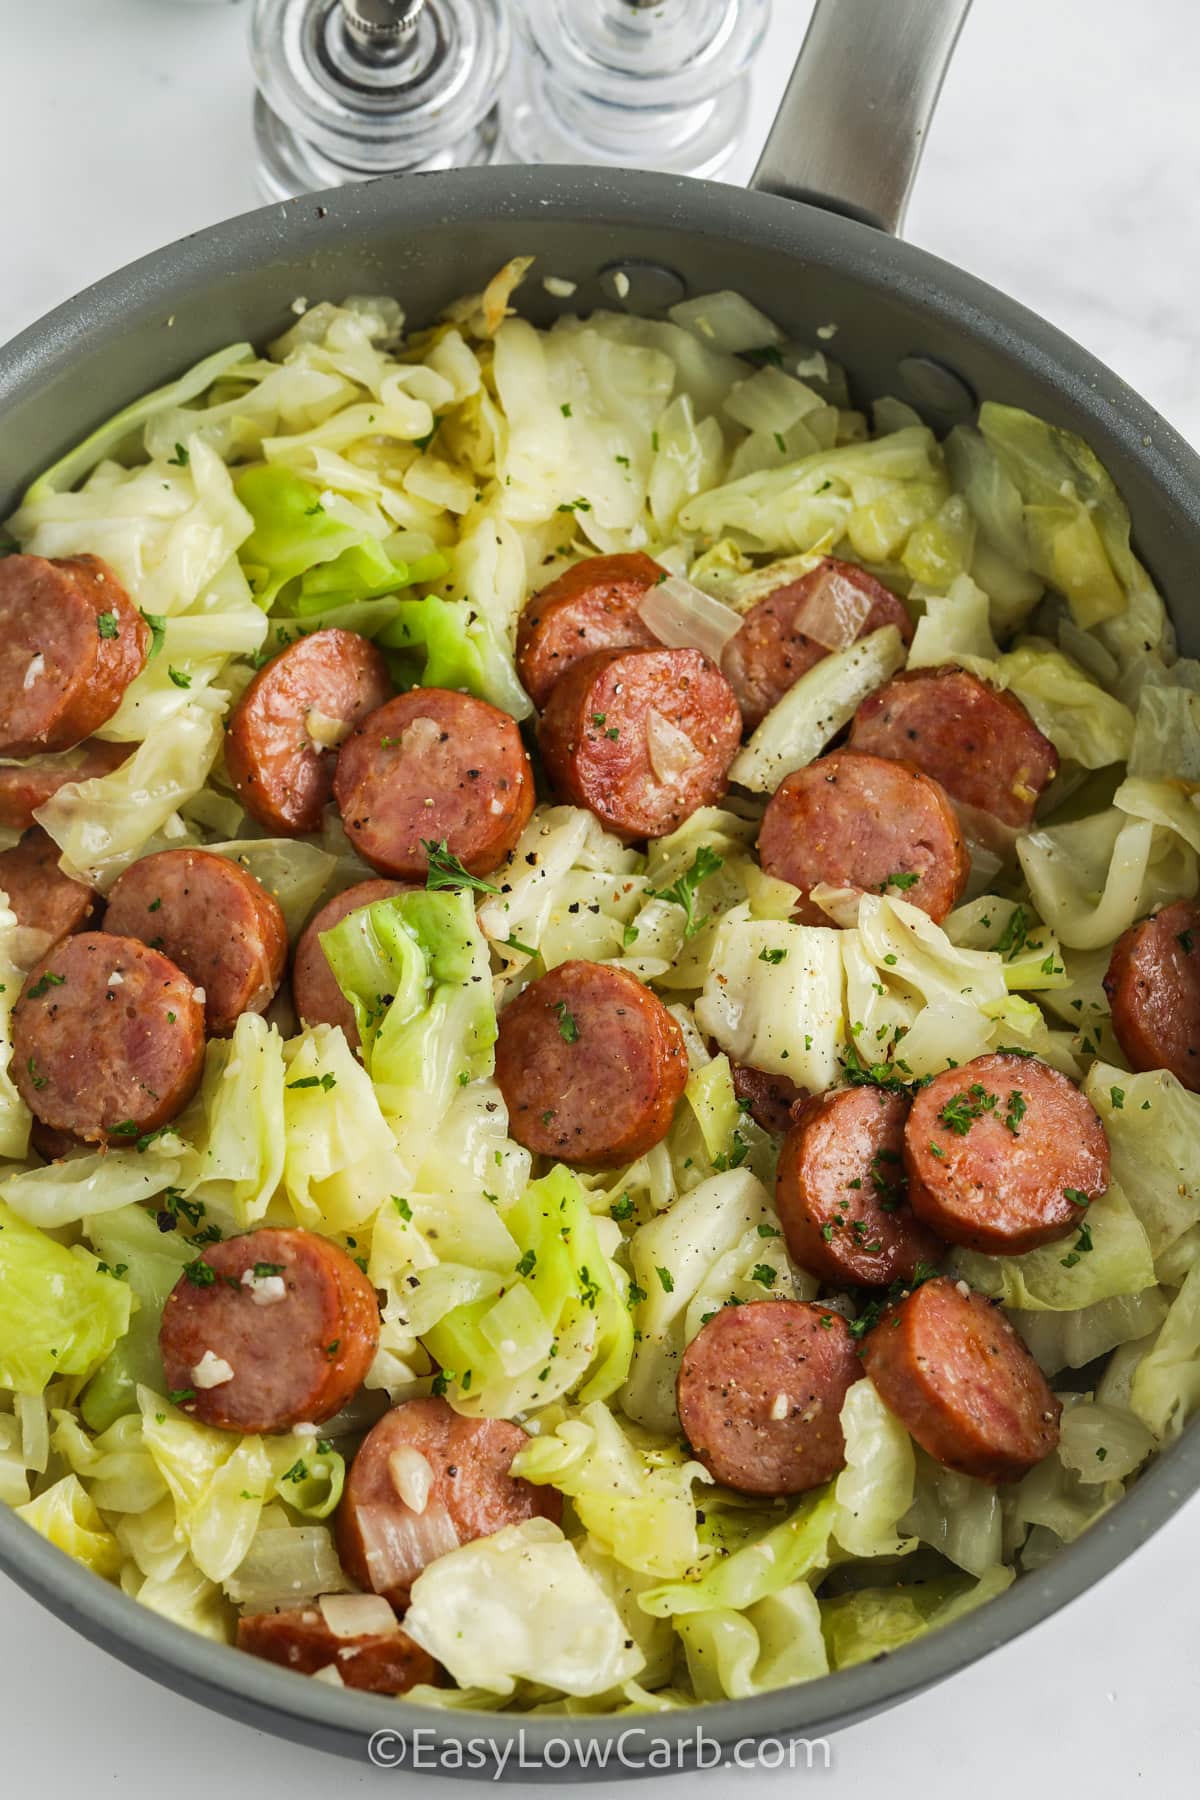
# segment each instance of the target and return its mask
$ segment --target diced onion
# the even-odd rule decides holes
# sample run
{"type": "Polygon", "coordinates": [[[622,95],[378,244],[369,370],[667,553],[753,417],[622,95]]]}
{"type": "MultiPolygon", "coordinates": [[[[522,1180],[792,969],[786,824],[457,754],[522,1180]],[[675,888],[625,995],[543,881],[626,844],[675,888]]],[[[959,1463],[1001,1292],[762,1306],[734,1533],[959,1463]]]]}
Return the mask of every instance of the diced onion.
{"type": "Polygon", "coordinates": [[[782,334],[777,326],[741,294],[731,290],[724,290],[680,302],[669,309],[669,318],[720,350],[737,354],[750,350],[777,345],[783,341],[782,334]]]}
{"type": "Polygon", "coordinates": [[[703,759],[691,739],[675,724],[655,708],[649,708],[646,718],[646,741],[648,757],[656,779],[665,784],[677,781],[688,774],[703,759]]]}
{"type": "Polygon", "coordinates": [[[369,1635],[385,1635],[398,1629],[396,1615],[387,1600],[376,1594],[325,1594],[318,1598],[317,1605],[330,1632],[337,1638],[346,1639],[369,1635]]]}
{"type": "Polygon", "coordinates": [[[336,1688],[343,1688],[345,1683],[338,1668],[334,1664],[329,1664],[313,1672],[310,1678],[336,1688]]]}
{"type": "Polygon", "coordinates": [[[208,1390],[227,1384],[235,1378],[235,1371],[228,1361],[218,1356],[210,1349],[206,1349],[199,1361],[191,1370],[191,1377],[194,1387],[201,1390],[208,1390]]]}
{"type": "Polygon", "coordinates": [[[339,719],[326,715],[314,707],[307,710],[305,718],[305,727],[307,735],[312,742],[325,748],[335,748],[341,744],[353,729],[352,721],[339,719]]]}
{"type": "Polygon", "coordinates": [[[402,730],[400,747],[405,754],[414,757],[419,757],[434,747],[441,739],[442,731],[437,721],[425,714],[414,719],[402,730]]]}
{"type": "Polygon", "coordinates": [[[795,619],[794,628],[830,651],[845,649],[858,638],[872,607],[871,596],[837,570],[828,566],[819,571],[795,619]]]}
{"type": "Polygon", "coordinates": [[[665,645],[672,648],[696,648],[718,663],[727,644],[740,628],[743,619],[735,610],[702,591],[680,576],[669,575],[646,591],[637,609],[645,625],[665,645]]]}
{"type": "Polygon", "coordinates": [[[422,1453],[410,1445],[403,1445],[389,1455],[388,1464],[392,1483],[401,1500],[416,1514],[424,1514],[434,1479],[433,1467],[422,1453]]]}

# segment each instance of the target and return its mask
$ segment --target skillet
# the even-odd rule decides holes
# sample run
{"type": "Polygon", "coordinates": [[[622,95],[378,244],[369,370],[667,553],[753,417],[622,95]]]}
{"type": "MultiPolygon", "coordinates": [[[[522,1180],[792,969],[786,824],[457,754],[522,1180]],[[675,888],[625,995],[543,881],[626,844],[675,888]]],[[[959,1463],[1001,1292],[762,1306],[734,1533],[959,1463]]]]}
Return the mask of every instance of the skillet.
{"type": "MultiPolygon", "coordinates": [[[[11,510],[28,480],[119,407],[230,340],[267,341],[289,324],[292,300],[338,300],[355,291],[397,294],[417,324],[483,283],[513,254],[536,252],[537,270],[576,282],[570,301],[554,301],[534,279],[522,293],[522,310],[543,326],[559,312],[612,304],[625,274],[629,310],[652,314],[688,295],[733,287],[804,342],[837,325],[833,348],[860,400],[898,393],[940,432],[969,415],[978,396],[1022,407],[1085,438],[1109,470],[1131,510],[1137,550],[1166,598],[1185,652],[1200,654],[1200,622],[1191,599],[1200,547],[1200,460],[1149,405],[1073,342],[995,290],[896,237],[930,117],[969,0],[821,0],[749,192],[666,175],[573,168],[486,168],[386,179],[270,206],[171,245],[84,291],[0,350],[0,518],[11,510]]],[[[1193,1428],[1085,1536],[989,1605],[885,1658],[791,1689],[658,1717],[549,1718],[438,1711],[322,1686],[198,1637],[140,1608],[0,1509],[0,1568],[70,1625],[135,1668],[222,1713],[296,1741],[363,1760],[372,1732],[421,1733],[429,1769],[451,1767],[466,1738],[493,1743],[454,1771],[494,1779],[501,1759],[505,1778],[559,1780],[653,1772],[604,1758],[624,1732],[635,1756],[651,1735],[723,1745],[826,1735],[930,1687],[1049,1616],[1132,1553],[1200,1486],[1200,1433],[1193,1428]]]]}

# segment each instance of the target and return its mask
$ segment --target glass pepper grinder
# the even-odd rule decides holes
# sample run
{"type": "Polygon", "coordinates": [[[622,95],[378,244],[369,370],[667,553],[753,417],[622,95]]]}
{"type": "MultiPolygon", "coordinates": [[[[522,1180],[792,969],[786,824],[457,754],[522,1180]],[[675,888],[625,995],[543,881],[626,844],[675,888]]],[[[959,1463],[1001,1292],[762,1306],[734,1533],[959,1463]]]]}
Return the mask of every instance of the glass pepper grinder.
{"type": "Polygon", "coordinates": [[[261,187],[269,198],[284,198],[391,172],[439,169],[492,161],[498,144],[498,93],[509,55],[508,0],[255,0],[250,29],[251,56],[257,85],[254,120],[261,187]]]}
{"type": "Polygon", "coordinates": [[[750,69],[770,19],[770,0],[511,0],[517,41],[501,108],[505,153],[525,163],[563,162],[649,168],[701,176],[718,175],[736,154],[751,116],[750,69]]]}

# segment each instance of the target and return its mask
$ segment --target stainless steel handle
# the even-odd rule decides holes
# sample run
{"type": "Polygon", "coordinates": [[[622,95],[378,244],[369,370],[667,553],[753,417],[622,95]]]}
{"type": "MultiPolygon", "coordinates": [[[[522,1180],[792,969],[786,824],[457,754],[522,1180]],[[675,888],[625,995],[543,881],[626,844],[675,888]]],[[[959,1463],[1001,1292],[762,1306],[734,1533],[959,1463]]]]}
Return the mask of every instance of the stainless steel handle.
{"type": "Polygon", "coordinates": [[[750,184],[753,188],[813,203],[896,234],[900,229],[946,69],[972,0],[816,0],[812,19],[782,103],[750,184]]]}

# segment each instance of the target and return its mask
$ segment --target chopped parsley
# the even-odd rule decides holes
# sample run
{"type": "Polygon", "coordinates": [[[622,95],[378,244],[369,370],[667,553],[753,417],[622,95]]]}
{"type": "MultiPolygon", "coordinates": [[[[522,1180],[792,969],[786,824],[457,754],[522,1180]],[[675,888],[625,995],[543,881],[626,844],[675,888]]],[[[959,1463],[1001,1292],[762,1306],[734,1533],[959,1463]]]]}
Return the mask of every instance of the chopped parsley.
{"type": "Polygon", "coordinates": [[[1082,1255],[1092,1251],[1094,1247],[1090,1227],[1086,1221],[1079,1227],[1079,1233],[1073,1248],[1066,1257],[1060,1259],[1061,1265],[1065,1268],[1072,1268],[1080,1261],[1082,1255]]]}
{"type": "Polygon", "coordinates": [[[619,1222],[626,1222],[634,1216],[635,1206],[632,1196],[626,1192],[610,1206],[610,1215],[613,1220],[619,1222]]]}
{"type": "Polygon", "coordinates": [[[33,999],[41,997],[53,987],[64,985],[66,978],[51,971],[46,971],[28,991],[27,998],[33,999]]]}
{"type": "Polygon", "coordinates": [[[537,1260],[537,1255],[535,1249],[526,1249],[515,1266],[516,1273],[523,1277],[527,1277],[533,1273],[537,1260]]]}
{"type": "Polygon", "coordinates": [[[913,872],[896,872],[888,875],[881,888],[881,892],[892,887],[905,891],[916,885],[920,879],[919,873],[913,872]]]}
{"type": "Polygon", "coordinates": [[[286,1084],[289,1090],[321,1088],[326,1091],[331,1090],[336,1084],[336,1074],[328,1071],[321,1075],[314,1075],[300,1078],[286,1084]]]}
{"type": "Polygon", "coordinates": [[[447,840],[443,838],[438,843],[431,840],[421,840],[421,844],[427,855],[427,870],[426,887],[430,892],[451,888],[469,888],[482,893],[497,894],[500,890],[494,885],[470,874],[459,859],[448,848],[447,840]]]}
{"type": "Polygon", "coordinates": [[[393,1203],[399,1215],[406,1221],[411,1221],[413,1217],[412,1206],[406,1197],[392,1196],[393,1203]]]}
{"type": "Polygon", "coordinates": [[[281,1275],[285,1272],[285,1265],[276,1263],[264,1262],[256,1262],[253,1266],[253,1276],[255,1280],[262,1280],[281,1275]]]}
{"type": "Polygon", "coordinates": [[[561,999],[554,1003],[553,1009],[557,1015],[559,1032],[564,1042],[572,1044],[578,1041],[580,1034],[577,1023],[573,1015],[569,1011],[565,1000],[561,999]]]}
{"type": "Polygon", "coordinates": [[[1015,1138],[1019,1133],[1019,1128],[1027,1110],[1027,1103],[1022,1092],[1018,1090],[1012,1090],[1008,1097],[1003,1124],[1015,1138]]]}
{"type": "Polygon", "coordinates": [[[303,1459],[298,1459],[281,1475],[280,1480],[298,1484],[308,1478],[309,1470],[303,1459]]]}
{"type": "Polygon", "coordinates": [[[1124,1090],[1115,1085],[1110,1088],[1110,1100],[1114,1110],[1119,1110],[1123,1108],[1125,1099],[1124,1090]]]}
{"type": "Polygon", "coordinates": [[[993,948],[1008,960],[1013,962],[1025,949],[1030,948],[1029,930],[1033,922],[1032,916],[1023,905],[1017,904],[993,948]]]}
{"type": "Polygon", "coordinates": [[[937,1268],[919,1261],[912,1277],[907,1279],[899,1278],[890,1285],[885,1294],[874,1297],[866,1303],[857,1318],[848,1321],[849,1332],[856,1339],[861,1339],[877,1324],[887,1309],[929,1280],[936,1277],[939,1272],[937,1268]]]}
{"type": "Polygon", "coordinates": [[[702,845],[697,850],[687,871],[668,887],[662,890],[646,889],[647,895],[680,906],[685,912],[685,941],[691,938],[709,922],[707,918],[696,919],[696,904],[698,891],[703,881],[723,867],[724,859],[709,846],[702,845]]]}
{"type": "Polygon", "coordinates": [[[662,1266],[658,1266],[656,1272],[664,1292],[671,1293],[674,1289],[674,1278],[670,1271],[662,1266]]]}
{"type": "Polygon", "coordinates": [[[539,953],[536,948],[527,945],[514,937],[510,937],[500,941],[503,946],[525,955],[531,958],[536,957],[539,953]]]}
{"type": "Polygon", "coordinates": [[[181,689],[188,689],[191,685],[191,675],[170,665],[168,669],[169,678],[174,685],[181,689]]]}
{"type": "Polygon", "coordinates": [[[98,633],[101,639],[109,640],[116,639],[119,635],[119,621],[116,612],[110,611],[98,614],[96,619],[98,633]]]}
{"type": "Polygon", "coordinates": [[[777,966],[785,960],[788,953],[786,948],[764,948],[759,953],[758,960],[773,966],[777,966]]]}
{"type": "Polygon", "coordinates": [[[966,1137],[975,1122],[986,1114],[995,1112],[999,1098],[984,1088],[981,1083],[976,1082],[967,1090],[955,1096],[943,1106],[937,1117],[957,1136],[966,1137]]]}
{"type": "Polygon", "coordinates": [[[774,1286],[778,1278],[778,1272],[773,1266],[763,1263],[754,1266],[751,1275],[751,1279],[758,1284],[768,1289],[774,1286]]]}
{"type": "Polygon", "coordinates": [[[143,620],[150,630],[151,634],[151,645],[148,656],[152,657],[158,653],[164,641],[166,628],[166,620],[165,616],[148,613],[143,609],[139,609],[143,620]]]}
{"type": "Polygon", "coordinates": [[[195,1389],[168,1390],[168,1400],[175,1405],[181,1405],[196,1398],[195,1389]]]}
{"type": "Polygon", "coordinates": [[[572,408],[570,402],[563,402],[560,407],[560,411],[563,417],[568,419],[572,417],[572,408]]]}
{"type": "Polygon", "coordinates": [[[190,464],[190,455],[188,449],[181,442],[174,445],[175,452],[174,456],[166,459],[169,466],[174,466],[185,468],[190,464]]]}
{"type": "Polygon", "coordinates": [[[574,501],[561,503],[556,508],[556,512],[564,514],[572,514],[576,512],[591,512],[591,503],[582,497],[574,501]]]}
{"type": "Polygon", "coordinates": [[[216,1278],[214,1269],[202,1258],[197,1258],[183,1266],[182,1273],[190,1283],[198,1288],[212,1286],[216,1278]]]}

